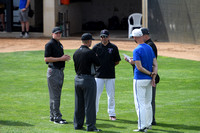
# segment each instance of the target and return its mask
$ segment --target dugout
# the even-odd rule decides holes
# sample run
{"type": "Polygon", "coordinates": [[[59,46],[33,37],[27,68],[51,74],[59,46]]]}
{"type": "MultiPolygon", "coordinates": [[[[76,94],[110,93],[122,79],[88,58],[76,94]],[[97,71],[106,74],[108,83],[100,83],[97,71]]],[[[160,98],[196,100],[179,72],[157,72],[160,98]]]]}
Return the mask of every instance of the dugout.
{"type": "MultiPolygon", "coordinates": [[[[95,31],[99,34],[100,28],[106,28],[110,30],[116,31],[115,33],[119,35],[121,34],[121,38],[127,39],[128,30],[127,21],[128,16],[133,13],[142,13],[143,15],[142,23],[144,27],[148,27],[151,33],[152,40],[170,42],[189,43],[200,44],[200,12],[199,10],[200,4],[199,0],[127,0],[123,1],[119,0],[69,0],[69,3],[66,5],[59,4],[61,0],[31,0],[32,9],[35,11],[34,17],[31,18],[30,25],[32,28],[31,32],[40,32],[44,36],[51,36],[51,29],[55,26],[60,24],[59,13],[67,13],[66,19],[69,23],[70,36],[74,36],[86,31],[91,32],[95,31]],[[87,27],[88,24],[91,27],[87,27]],[[94,29],[97,27],[98,29],[94,29]]],[[[17,25],[15,21],[15,17],[16,15],[12,12],[16,9],[15,4],[18,0],[0,0],[1,2],[5,2],[7,4],[6,9],[6,18],[7,30],[8,32],[17,31],[13,24],[17,25]]],[[[117,35],[116,38],[120,38],[117,35]]]]}

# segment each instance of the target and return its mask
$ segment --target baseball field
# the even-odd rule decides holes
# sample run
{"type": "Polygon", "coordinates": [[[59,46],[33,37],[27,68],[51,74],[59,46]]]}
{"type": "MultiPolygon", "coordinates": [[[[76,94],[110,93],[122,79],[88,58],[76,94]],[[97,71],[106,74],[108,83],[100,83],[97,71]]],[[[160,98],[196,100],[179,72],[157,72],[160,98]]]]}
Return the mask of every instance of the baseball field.
{"type": "MultiPolygon", "coordinates": [[[[66,63],[64,84],[62,92],[61,103],[61,110],[63,117],[70,124],[62,125],[55,124],[49,121],[49,97],[46,76],[47,66],[44,61],[44,45],[48,42],[49,38],[31,39],[14,39],[2,38],[0,41],[0,123],[0,133],[80,133],[85,132],[84,130],[74,131],[73,126],[74,100],[74,81],[75,73],[72,59],[66,63]]],[[[200,74],[200,45],[157,42],[156,43],[158,50],[158,72],[161,78],[161,82],[157,85],[156,100],[156,117],[157,125],[153,126],[152,130],[148,130],[149,133],[200,133],[200,74]]],[[[133,74],[132,67],[127,62],[123,60],[123,53],[132,56],[132,51],[137,45],[132,41],[122,41],[110,40],[118,46],[122,60],[116,68],[116,89],[115,93],[116,105],[116,109],[117,121],[110,121],[107,112],[107,98],[105,88],[102,94],[100,101],[100,109],[97,115],[97,119],[96,124],[97,128],[102,129],[106,133],[130,133],[137,128],[137,117],[134,106],[133,87],[133,74]]],[[[72,56],[74,52],[80,45],[81,41],[77,39],[70,38],[61,40],[61,42],[64,46],[66,54],[72,56]]],[[[95,40],[92,44],[96,44],[100,40],[95,40]]]]}

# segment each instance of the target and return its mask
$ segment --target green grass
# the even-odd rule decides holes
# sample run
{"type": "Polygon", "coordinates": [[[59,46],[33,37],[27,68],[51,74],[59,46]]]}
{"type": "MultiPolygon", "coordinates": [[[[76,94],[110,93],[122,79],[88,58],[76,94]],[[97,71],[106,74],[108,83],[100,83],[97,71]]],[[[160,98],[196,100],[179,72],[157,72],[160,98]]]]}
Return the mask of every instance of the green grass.
{"type": "MultiPolygon", "coordinates": [[[[74,79],[75,73],[72,59],[66,63],[65,75],[65,79],[62,93],[61,104],[61,110],[63,117],[70,123],[66,125],[59,125],[49,122],[49,99],[46,76],[47,66],[44,62],[44,51],[34,51],[32,52],[24,52],[0,53],[0,129],[0,133],[61,133],[86,132],[84,131],[74,131],[73,126],[74,100],[74,79]]],[[[163,57],[159,56],[158,60],[159,70],[158,70],[161,80],[157,87],[156,106],[156,114],[157,126],[153,126],[153,130],[149,130],[150,133],[156,132],[157,133],[195,133],[200,132],[200,62],[180,59],[163,57]]],[[[131,65],[124,61],[121,53],[125,53],[131,56],[132,52],[120,51],[122,60],[116,68],[116,107],[117,121],[108,121],[107,104],[107,98],[105,88],[102,94],[100,102],[100,110],[97,116],[96,126],[101,129],[106,133],[128,133],[137,128],[137,117],[134,106],[132,80],[133,82],[133,73],[131,65]]],[[[75,50],[67,50],[64,52],[72,56],[75,50]]]]}

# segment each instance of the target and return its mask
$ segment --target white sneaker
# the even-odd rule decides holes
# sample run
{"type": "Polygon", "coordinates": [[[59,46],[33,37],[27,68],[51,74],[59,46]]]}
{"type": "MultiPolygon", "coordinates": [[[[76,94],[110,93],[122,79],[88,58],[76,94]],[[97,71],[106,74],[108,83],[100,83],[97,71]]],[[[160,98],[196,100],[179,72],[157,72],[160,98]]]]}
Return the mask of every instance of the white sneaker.
{"type": "Polygon", "coordinates": [[[132,130],[135,132],[147,132],[147,129],[145,127],[144,129],[140,129],[132,130]]]}
{"type": "Polygon", "coordinates": [[[23,37],[24,38],[29,38],[29,33],[28,35],[27,31],[23,37]]]}

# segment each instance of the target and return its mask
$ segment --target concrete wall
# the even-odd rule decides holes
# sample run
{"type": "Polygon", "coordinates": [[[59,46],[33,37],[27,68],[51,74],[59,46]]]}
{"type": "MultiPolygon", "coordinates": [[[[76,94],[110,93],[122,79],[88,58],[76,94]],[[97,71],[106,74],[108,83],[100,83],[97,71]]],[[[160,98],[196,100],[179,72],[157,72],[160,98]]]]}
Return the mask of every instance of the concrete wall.
{"type": "MultiPolygon", "coordinates": [[[[65,13],[67,14],[67,10],[68,12],[68,21],[70,22],[69,27],[70,25],[70,33],[73,33],[80,32],[82,27],[81,28],[82,24],[81,26],[82,22],[82,18],[81,3],[76,3],[68,5],[59,5],[57,1],[56,4],[56,23],[60,22],[59,21],[58,13],[61,12],[61,13],[65,13]]],[[[67,15],[66,15],[66,19],[67,19],[67,15]]]]}
{"type": "Polygon", "coordinates": [[[150,0],[152,1],[148,1],[148,24],[151,34],[151,35],[154,40],[163,41],[175,42],[188,43],[200,44],[200,22],[199,24],[200,16],[200,9],[199,11],[200,4],[199,0],[150,0]]]}
{"type": "Polygon", "coordinates": [[[55,18],[56,14],[55,16],[55,2],[57,1],[53,0],[43,0],[43,26],[44,24],[43,29],[44,27],[43,34],[45,36],[51,36],[52,28],[55,27],[56,23],[55,18]]]}

